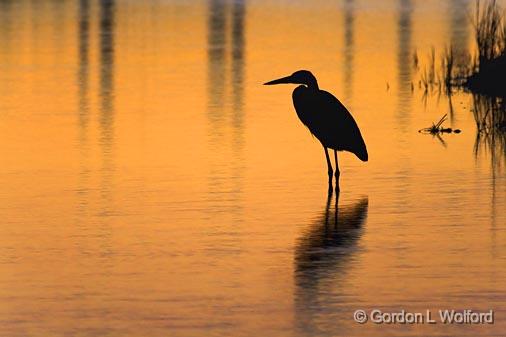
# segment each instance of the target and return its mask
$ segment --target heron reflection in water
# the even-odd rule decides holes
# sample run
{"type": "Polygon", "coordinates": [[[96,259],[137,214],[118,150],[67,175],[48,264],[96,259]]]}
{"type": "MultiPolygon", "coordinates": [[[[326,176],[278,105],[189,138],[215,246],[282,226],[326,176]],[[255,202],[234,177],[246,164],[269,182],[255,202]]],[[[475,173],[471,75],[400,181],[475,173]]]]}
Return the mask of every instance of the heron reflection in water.
{"type": "Polygon", "coordinates": [[[326,329],[335,332],[333,324],[339,325],[338,321],[331,319],[329,323],[321,319],[324,312],[332,312],[331,317],[339,308],[340,299],[335,296],[340,294],[339,287],[344,282],[348,271],[352,266],[352,262],[358,251],[357,247],[363,232],[363,228],[368,210],[368,197],[363,197],[348,205],[338,207],[338,194],[334,205],[332,201],[332,194],[329,194],[324,210],[311,224],[307,230],[297,242],[294,257],[295,303],[295,309],[297,325],[306,335],[326,335],[326,329]]]}
{"type": "Polygon", "coordinates": [[[337,194],[335,204],[331,206],[332,194],[329,194],[327,200],[324,212],[316,220],[304,235],[300,238],[296,247],[295,259],[297,279],[303,283],[313,283],[329,274],[333,271],[340,268],[341,264],[351,256],[356,246],[357,242],[361,236],[363,227],[368,211],[368,197],[363,197],[350,205],[338,207],[339,194],[337,194]]]}

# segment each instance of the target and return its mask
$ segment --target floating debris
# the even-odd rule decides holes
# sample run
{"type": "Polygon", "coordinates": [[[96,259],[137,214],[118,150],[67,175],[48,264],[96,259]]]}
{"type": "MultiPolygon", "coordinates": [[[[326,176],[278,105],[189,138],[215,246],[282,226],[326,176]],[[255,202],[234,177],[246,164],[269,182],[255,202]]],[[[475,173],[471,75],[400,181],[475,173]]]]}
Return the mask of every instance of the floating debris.
{"type": "Polygon", "coordinates": [[[442,127],[442,125],[447,119],[447,114],[445,114],[437,123],[433,123],[431,127],[424,128],[419,130],[418,132],[423,133],[429,133],[433,135],[439,134],[442,133],[459,133],[462,131],[459,129],[446,128],[442,127]]]}

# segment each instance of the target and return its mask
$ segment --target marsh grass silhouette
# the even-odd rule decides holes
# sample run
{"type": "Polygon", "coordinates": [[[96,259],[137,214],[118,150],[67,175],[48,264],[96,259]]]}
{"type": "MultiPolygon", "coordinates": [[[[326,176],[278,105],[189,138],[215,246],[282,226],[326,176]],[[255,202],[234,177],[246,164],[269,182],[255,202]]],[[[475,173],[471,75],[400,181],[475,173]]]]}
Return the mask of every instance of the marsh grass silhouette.
{"type": "MultiPolygon", "coordinates": [[[[477,53],[473,57],[461,50],[462,46],[449,45],[445,47],[439,58],[439,67],[437,63],[435,50],[433,46],[428,57],[428,62],[420,73],[418,85],[424,92],[424,97],[435,92],[451,95],[454,88],[466,89],[472,92],[495,96],[506,96],[505,80],[506,76],[506,22],[502,10],[495,0],[490,0],[483,6],[477,1],[474,15],[472,19],[477,53]]],[[[413,61],[418,69],[418,56],[415,51],[413,61]]]]}
{"type": "MultiPolygon", "coordinates": [[[[485,153],[490,156],[494,170],[504,165],[506,157],[506,34],[506,20],[503,11],[495,0],[490,0],[483,5],[477,0],[474,15],[472,20],[477,50],[476,54],[472,59],[468,53],[467,58],[460,57],[459,63],[455,59],[454,46],[446,47],[440,58],[440,66],[435,72],[435,52],[433,47],[428,62],[420,76],[419,88],[423,90],[422,99],[426,105],[428,96],[437,92],[439,97],[442,93],[448,97],[450,117],[453,121],[453,107],[451,99],[455,89],[470,91],[473,96],[473,115],[476,122],[476,138],[473,150],[475,157],[485,153]]],[[[457,132],[461,130],[443,127],[443,123],[446,119],[446,115],[436,123],[429,127],[421,129],[418,132],[431,134],[440,141],[443,146],[447,145],[441,136],[445,133],[457,132]]],[[[413,58],[414,64],[418,65],[418,57],[415,51],[413,58]]]]}
{"type": "Polygon", "coordinates": [[[502,10],[495,0],[490,0],[482,7],[477,0],[473,23],[478,54],[471,66],[472,73],[463,84],[473,92],[497,96],[506,96],[506,88],[505,84],[506,74],[506,24],[502,10]]]}
{"type": "Polygon", "coordinates": [[[433,46],[429,55],[429,61],[427,65],[426,65],[421,73],[420,77],[419,86],[423,87],[424,94],[430,93],[428,92],[433,92],[436,87],[438,87],[439,83],[436,78],[435,57],[435,50],[433,46]]]}
{"type": "MultiPolygon", "coordinates": [[[[455,133],[459,133],[462,131],[459,129],[453,129],[449,127],[447,128],[443,127],[443,123],[447,120],[447,114],[445,114],[437,123],[433,123],[432,126],[425,128],[419,130],[418,132],[421,133],[430,134],[434,137],[438,139],[443,146],[446,147],[447,145],[443,138],[441,136],[442,134],[455,133]]],[[[451,107],[451,96],[449,96],[450,100],[449,101],[451,107]]]]}
{"type": "Polygon", "coordinates": [[[445,47],[444,51],[441,57],[441,71],[442,75],[441,77],[442,81],[442,85],[447,94],[451,94],[451,91],[453,86],[455,67],[455,59],[453,47],[451,44],[449,47],[445,47]]]}
{"type": "Polygon", "coordinates": [[[442,126],[443,124],[447,119],[447,114],[445,114],[437,123],[433,123],[432,126],[425,128],[419,130],[420,133],[428,133],[433,135],[445,133],[452,133],[452,132],[456,133],[460,133],[462,131],[459,129],[446,128],[442,126]]]}
{"type": "Polygon", "coordinates": [[[497,169],[503,167],[506,163],[506,104],[504,98],[496,97],[489,97],[477,94],[473,94],[473,114],[476,122],[477,132],[474,147],[474,153],[476,158],[483,153],[487,153],[490,157],[493,169],[497,169]]]}
{"type": "MultiPolygon", "coordinates": [[[[428,96],[437,93],[439,98],[442,94],[449,96],[453,93],[453,89],[457,87],[462,87],[466,80],[471,73],[470,67],[463,62],[468,59],[464,57],[460,57],[461,63],[458,63],[455,56],[455,49],[453,45],[445,47],[442,53],[436,56],[436,52],[434,47],[432,47],[428,57],[428,62],[420,73],[420,77],[418,81],[418,87],[423,90],[423,98],[425,102],[428,96]]],[[[413,63],[419,64],[417,52],[413,56],[413,63]]]]}

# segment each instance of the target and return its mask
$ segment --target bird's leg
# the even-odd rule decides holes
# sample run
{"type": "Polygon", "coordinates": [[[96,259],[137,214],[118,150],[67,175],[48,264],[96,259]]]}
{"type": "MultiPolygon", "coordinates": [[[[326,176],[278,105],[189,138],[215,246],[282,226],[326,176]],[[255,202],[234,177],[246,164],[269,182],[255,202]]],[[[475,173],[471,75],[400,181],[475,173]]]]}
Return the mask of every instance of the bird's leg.
{"type": "Polygon", "coordinates": [[[336,188],[335,186],[336,193],[339,193],[340,189],[339,185],[339,181],[340,173],[338,165],[337,151],[335,150],[334,149],[335,165],[335,172],[336,184],[336,188]]]}
{"type": "Polygon", "coordinates": [[[327,147],[324,146],[325,153],[328,167],[329,185],[329,193],[333,192],[332,191],[332,180],[333,170],[330,158],[329,157],[328,151],[327,147]]]}

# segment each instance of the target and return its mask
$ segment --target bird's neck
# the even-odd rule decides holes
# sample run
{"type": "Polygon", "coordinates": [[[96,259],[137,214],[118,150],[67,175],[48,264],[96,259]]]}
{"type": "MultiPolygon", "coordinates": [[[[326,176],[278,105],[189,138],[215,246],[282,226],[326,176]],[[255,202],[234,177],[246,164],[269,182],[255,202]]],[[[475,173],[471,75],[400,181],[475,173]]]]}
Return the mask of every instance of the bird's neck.
{"type": "Polygon", "coordinates": [[[309,83],[305,83],[309,89],[315,90],[319,90],[318,84],[316,79],[311,79],[311,80],[307,82],[309,83]]]}

